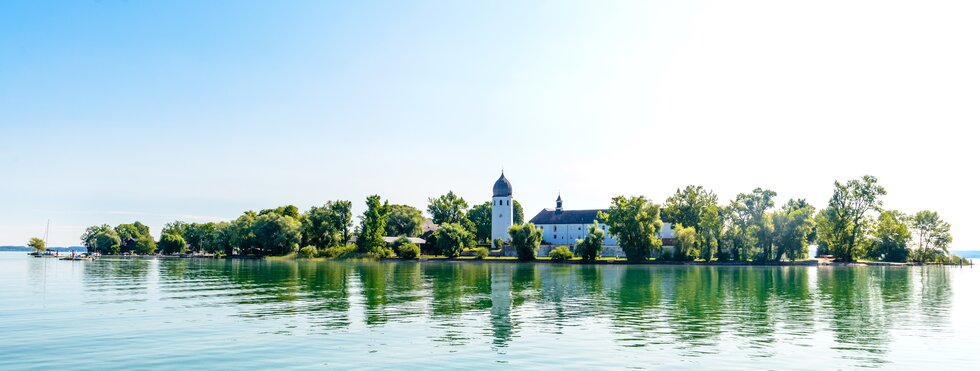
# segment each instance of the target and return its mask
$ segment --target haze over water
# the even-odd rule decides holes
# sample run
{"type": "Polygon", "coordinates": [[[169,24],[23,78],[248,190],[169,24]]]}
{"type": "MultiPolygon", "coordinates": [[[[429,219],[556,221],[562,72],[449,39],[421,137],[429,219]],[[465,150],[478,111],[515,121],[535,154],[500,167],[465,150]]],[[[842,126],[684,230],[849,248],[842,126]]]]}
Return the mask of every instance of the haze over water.
{"type": "Polygon", "coordinates": [[[978,268],[915,267],[911,268],[719,267],[518,264],[502,263],[367,263],[240,260],[142,259],[105,258],[88,263],[31,258],[23,253],[0,253],[0,369],[207,368],[440,368],[481,369],[577,367],[582,368],[809,368],[966,369],[980,363],[976,350],[978,301],[975,289],[980,282],[978,268]]]}

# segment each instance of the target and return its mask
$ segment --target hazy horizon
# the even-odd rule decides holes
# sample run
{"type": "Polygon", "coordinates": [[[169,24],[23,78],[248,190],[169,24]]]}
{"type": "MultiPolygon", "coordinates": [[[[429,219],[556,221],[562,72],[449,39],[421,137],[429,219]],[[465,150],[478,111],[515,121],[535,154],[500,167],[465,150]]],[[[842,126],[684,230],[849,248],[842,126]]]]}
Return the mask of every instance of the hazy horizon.
{"type": "Polygon", "coordinates": [[[0,245],[23,245],[51,220],[50,246],[75,246],[87,225],[144,222],[157,238],[164,223],[175,220],[194,222],[232,220],[243,212],[293,204],[304,210],[334,199],[352,200],[358,215],[368,194],[424,210],[427,199],[453,190],[473,205],[490,200],[492,185],[503,168],[528,218],[553,203],[560,190],[566,209],[606,207],[614,195],[644,195],[660,203],[677,189],[693,183],[715,191],[723,203],[758,186],[778,192],[777,205],[801,197],[822,209],[832,194],[833,183],[872,174],[888,190],[884,207],[909,213],[933,209],[952,225],[952,250],[980,250],[975,197],[975,126],[980,120],[980,49],[973,46],[980,31],[980,2],[954,1],[892,3],[886,1],[791,3],[777,1],[717,2],[389,2],[363,3],[214,1],[123,2],[49,2],[7,1],[0,4],[0,191],[0,245]]]}

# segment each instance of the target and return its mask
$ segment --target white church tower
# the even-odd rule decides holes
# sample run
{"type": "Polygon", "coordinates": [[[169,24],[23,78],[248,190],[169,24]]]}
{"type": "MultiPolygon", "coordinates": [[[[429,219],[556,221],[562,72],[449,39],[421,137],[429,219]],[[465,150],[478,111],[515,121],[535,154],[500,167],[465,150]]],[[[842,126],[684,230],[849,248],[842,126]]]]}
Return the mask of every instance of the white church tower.
{"type": "Polygon", "coordinates": [[[502,172],[500,177],[495,183],[493,187],[492,208],[492,217],[491,242],[499,238],[509,243],[510,237],[508,233],[508,229],[513,223],[512,189],[511,185],[502,172]]]}

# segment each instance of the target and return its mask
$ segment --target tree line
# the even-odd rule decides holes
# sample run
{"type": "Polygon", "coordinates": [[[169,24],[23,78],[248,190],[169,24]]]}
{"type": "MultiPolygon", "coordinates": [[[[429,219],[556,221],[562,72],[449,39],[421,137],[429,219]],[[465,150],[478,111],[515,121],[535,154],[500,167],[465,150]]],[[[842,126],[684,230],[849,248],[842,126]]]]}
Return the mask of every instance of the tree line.
{"type": "MultiPolygon", "coordinates": [[[[810,246],[816,246],[818,255],[832,255],[836,261],[851,262],[861,259],[897,262],[958,262],[949,252],[950,227],[934,210],[908,214],[884,208],[882,198],[887,193],[872,175],[844,182],[835,182],[833,196],[820,211],[804,199],[791,199],[777,209],[774,200],[778,193],[761,187],[738,195],[726,204],[720,204],[716,193],[694,184],[678,190],[660,206],[643,196],[614,196],[608,209],[599,213],[596,221],[573,247],[552,250],[552,260],[566,260],[578,256],[587,261],[599,259],[605,232],[597,225],[604,222],[630,261],[644,261],[651,258],[686,261],[749,261],[760,262],[807,259],[810,246]],[[665,222],[671,223],[675,235],[672,249],[665,249],[659,236],[665,222]]],[[[471,207],[463,198],[451,192],[429,199],[426,209],[437,229],[423,236],[426,219],[421,210],[407,205],[392,204],[375,194],[364,200],[367,208],[354,225],[351,201],[337,200],[301,212],[293,204],[257,212],[247,211],[233,221],[201,223],[172,222],[165,225],[158,241],[153,239],[147,226],[139,222],[114,226],[102,225],[89,227],[80,239],[90,251],[106,254],[133,253],[137,254],[203,252],[225,255],[283,255],[297,252],[306,257],[332,257],[355,253],[381,257],[417,258],[421,253],[458,257],[467,249],[492,242],[495,248],[503,247],[503,240],[490,241],[492,206],[490,201],[471,207]],[[423,252],[405,237],[390,245],[383,238],[388,236],[426,237],[423,252]]],[[[523,207],[514,200],[514,225],[509,229],[510,244],[521,260],[535,260],[542,238],[540,228],[524,222],[523,207]]],[[[478,257],[486,257],[486,250],[476,252],[478,257]]]]}
{"type": "MultiPolygon", "coordinates": [[[[359,223],[355,226],[352,213],[352,202],[344,200],[331,201],[301,213],[294,204],[255,212],[250,210],[231,221],[196,223],[177,221],[167,223],[163,228],[159,239],[155,240],[146,225],[138,221],[113,227],[105,224],[88,227],[81,237],[82,244],[91,252],[106,254],[134,253],[138,254],[202,252],[223,255],[282,255],[298,252],[305,256],[322,256],[331,257],[352,253],[370,254],[374,256],[393,256],[405,240],[396,241],[394,249],[383,240],[387,236],[421,237],[426,220],[421,210],[407,205],[391,204],[376,194],[365,199],[367,210],[358,217],[359,223]]],[[[429,236],[427,245],[433,253],[442,253],[442,249],[435,250],[435,246],[456,246],[447,250],[451,256],[458,256],[463,249],[479,243],[489,243],[492,218],[492,206],[489,201],[470,208],[467,202],[450,190],[444,195],[429,199],[427,210],[435,224],[441,227],[429,236]]],[[[515,223],[523,223],[523,208],[519,202],[514,201],[515,223]]]]}

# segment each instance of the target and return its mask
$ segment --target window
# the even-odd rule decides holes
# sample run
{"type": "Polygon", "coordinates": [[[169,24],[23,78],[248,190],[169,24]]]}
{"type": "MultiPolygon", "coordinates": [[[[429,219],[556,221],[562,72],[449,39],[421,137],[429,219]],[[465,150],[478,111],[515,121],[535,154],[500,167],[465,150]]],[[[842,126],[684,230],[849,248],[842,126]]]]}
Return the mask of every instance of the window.
{"type": "Polygon", "coordinates": [[[510,206],[510,200],[507,200],[507,206],[510,206]]]}
{"type": "Polygon", "coordinates": [[[578,230],[581,231],[582,229],[581,225],[580,227],[579,225],[578,230]]]}
{"type": "Polygon", "coordinates": [[[553,226],[553,231],[557,232],[555,231],[557,231],[557,226],[553,226]]]}
{"type": "Polygon", "coordinates": [[[553,239],[557,240],[555,239],[557,239],[557,235],[553,235],[553,239]]]}

